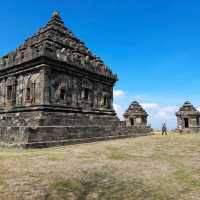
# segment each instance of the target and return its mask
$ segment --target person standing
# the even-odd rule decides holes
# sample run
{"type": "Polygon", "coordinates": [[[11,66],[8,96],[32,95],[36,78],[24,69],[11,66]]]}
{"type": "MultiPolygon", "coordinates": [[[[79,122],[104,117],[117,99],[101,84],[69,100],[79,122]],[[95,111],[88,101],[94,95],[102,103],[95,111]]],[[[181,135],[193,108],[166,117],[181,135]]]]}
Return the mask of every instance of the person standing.
{"type": "Polygon", "coordinates": [[[183,130],[182,126],[180,124],[178,128],[179,129],[179,133],[182,134],[183,130]]]}
{"type": "Polygon", "coordinates": [[[162,128],[162,135],[165,135],[163,134],[167,135],[167,128],[166,123],[163,123],[162,128]]]}

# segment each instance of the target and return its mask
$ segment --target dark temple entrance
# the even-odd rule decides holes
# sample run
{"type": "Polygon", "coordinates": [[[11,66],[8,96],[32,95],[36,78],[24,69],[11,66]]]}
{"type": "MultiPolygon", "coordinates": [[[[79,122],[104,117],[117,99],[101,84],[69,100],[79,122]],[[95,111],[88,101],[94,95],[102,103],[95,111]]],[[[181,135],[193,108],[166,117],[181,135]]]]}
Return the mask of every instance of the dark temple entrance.
{"type": "Polygon", "coordinates": [[[184,124],[185,128],[189,128],[189,122],[188,118],[184,118],[184,124]]]}
{"type": "Polygon", "coordinates": [[[132,117],[131,122],[131,126],[134,126],[134,119],[132,117]]]}
{"type": "Polygon", "coordinates": [[[200,125],[200,121],[198,116],[196,119],[196,123],[198,127],[200,125]]]}

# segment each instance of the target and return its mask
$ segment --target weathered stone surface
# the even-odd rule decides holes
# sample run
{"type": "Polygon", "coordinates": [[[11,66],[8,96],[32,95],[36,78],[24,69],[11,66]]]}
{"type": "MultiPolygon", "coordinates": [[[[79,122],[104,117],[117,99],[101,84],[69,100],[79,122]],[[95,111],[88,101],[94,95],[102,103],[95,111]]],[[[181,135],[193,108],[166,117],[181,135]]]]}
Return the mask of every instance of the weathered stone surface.
{"type": "MultiPolygon", "coordinates": [[[[113,108],[113,87],[118,77],[105,65],[101,59],[93,54],[69,29],[65,27],[63,22],[58,13],[54,13],[47,25],[43,27],[33,36],[29,38],[13,52],[12,52],[0,59],[0,142],[13,143],[25,143],[49,143],[52,141],[58,141],[72,139],[113,136],[120,135],[125,128],[121,124],[113,108]]],[[[125,132],[135,134],[135,130],[127,130],[125,132]]]]}
{"type": "Polygon", "coordinates": [[[148,114],[146,112],[137,101],[133,101],[124,114],[125,122],[126,125],[129,126],[147,126],[147,120],[148,114]]]}
{"type": "Polygon", "coordinates": [[[124,116],[123,114],[125,120],[123,126],[121,126],[121,131],[123,128],[123,133],[127,133],[126,132],[130,133],[130,132],[134,133],[138,132],[139,133],[150,133],[152,130],[150,126],[151,125],[147,125],[147,119],[148,115],[147,113],[141,106],[137,101],[133,101],[128,108],[124,114],[124,116]]]}
{"type": "Polygon", "coordinates": [[[188,101],[186,101],[176,114],[177,120],[177,128],[178,130],[182,130],[186,132],[200,132],[200,112],[188,101]]]}

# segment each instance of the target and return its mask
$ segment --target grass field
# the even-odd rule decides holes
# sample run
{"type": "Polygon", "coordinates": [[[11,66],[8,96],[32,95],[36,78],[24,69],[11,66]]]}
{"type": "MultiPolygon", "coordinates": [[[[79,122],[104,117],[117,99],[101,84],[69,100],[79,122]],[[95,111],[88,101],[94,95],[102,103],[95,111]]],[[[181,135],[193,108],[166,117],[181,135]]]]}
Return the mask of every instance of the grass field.
{"type": "Polygon", "coordinates": [[[200,134],[181,135],[171,134],[167,136],[156,135],[144,137],[117,140],[52,148],[32,150],[14,149],[0,149],[0,200],[13,200],[17,199],[22,200],[28,199],[41,200],[60,200],[64,199],[77,200],[140,200],[200,200],[200,134]]]}

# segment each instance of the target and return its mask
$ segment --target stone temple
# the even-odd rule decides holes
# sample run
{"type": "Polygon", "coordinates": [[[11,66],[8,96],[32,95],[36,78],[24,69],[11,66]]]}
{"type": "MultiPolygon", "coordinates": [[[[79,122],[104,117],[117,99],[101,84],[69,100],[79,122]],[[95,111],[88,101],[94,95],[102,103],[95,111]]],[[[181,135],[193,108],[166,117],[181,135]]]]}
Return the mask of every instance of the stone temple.
{"type": "Polygon", "coordinates": [[[147,113],[137,101],[133,101],[130,105],[126,111],[123,116],[124,116],[126,128],[127,127],[131,128],[130,127],[134,129],[135,128],[141,128],[147,132],[150,132],[151,129],[150,126],[147,125],[147,119],[148,115],[147,113]]]}
{"type": "Polygon", "coordinates": [[[188,101],[186,101],[176,114],[177,120],[177,128],[178,130],[180,126],[185,132],[199,132],[200,130],[200,112],[188,101]]]}
{"type": "Polygon", "coordinates": [[[96,56],[86,47],[84,43],[74,36],[70,30],[64,26],[64,23],[56,11],[50,20],[44,27],[40,28],[38,32],[28,39],[14,51],[9,53],[0,59],[0,142],[14,144],[22,144],[29,147],[48,146],[68,140],[88,138],[105,137],[122,134],[121,124],[113,108],[113,87],[117,80],[117,76],[108,68],[100,58],[96,56]]]}

